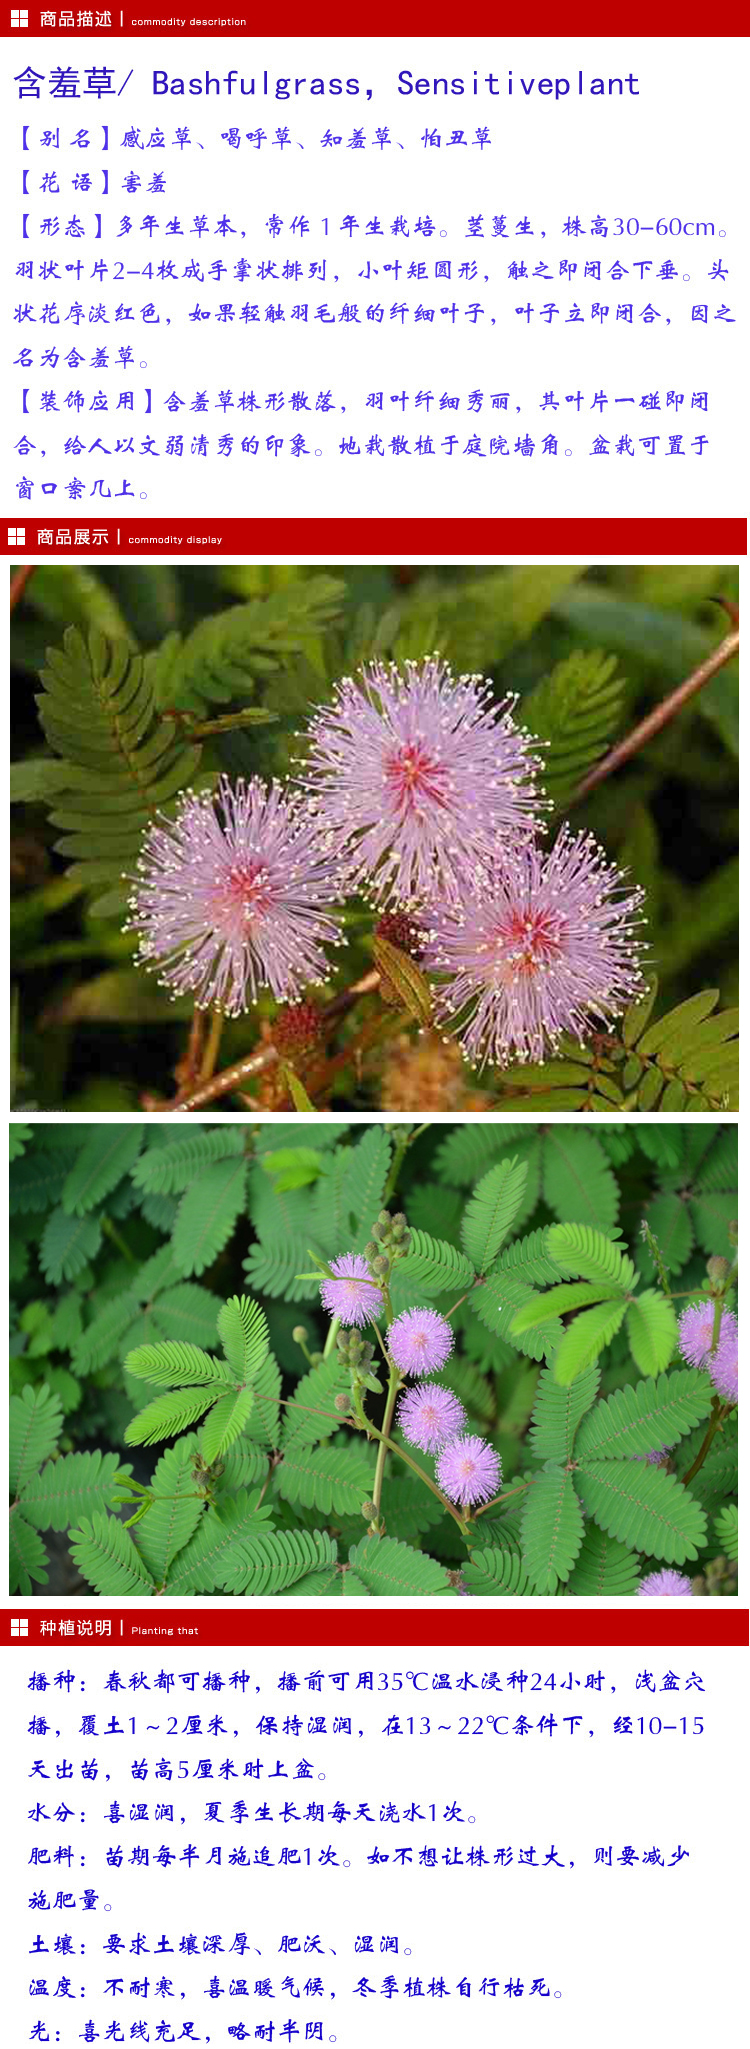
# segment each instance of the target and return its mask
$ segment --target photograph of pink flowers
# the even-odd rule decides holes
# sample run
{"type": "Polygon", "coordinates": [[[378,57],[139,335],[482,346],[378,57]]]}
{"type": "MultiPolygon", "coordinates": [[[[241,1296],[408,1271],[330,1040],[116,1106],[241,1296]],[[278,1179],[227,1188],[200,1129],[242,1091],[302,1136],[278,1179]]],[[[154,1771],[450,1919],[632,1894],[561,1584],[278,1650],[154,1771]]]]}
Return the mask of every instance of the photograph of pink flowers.
{"type": "Polygon", "coordinates": [[[12,1103],[18,1110],[358,1112],[709,1112],[737,1109],[738,572],[731,565],[301,566],[34,567],[12,585],[12,1103]]]}
{"type": "Polygon", "coordinates": [[[737,1594],[737,1126],[712,1120],[382,1123],[234,1119],[206,1124],[175,1119],[11,1124],[10,1590],[24,1595],[335,1598],[724,1597],[737,1594]]]}

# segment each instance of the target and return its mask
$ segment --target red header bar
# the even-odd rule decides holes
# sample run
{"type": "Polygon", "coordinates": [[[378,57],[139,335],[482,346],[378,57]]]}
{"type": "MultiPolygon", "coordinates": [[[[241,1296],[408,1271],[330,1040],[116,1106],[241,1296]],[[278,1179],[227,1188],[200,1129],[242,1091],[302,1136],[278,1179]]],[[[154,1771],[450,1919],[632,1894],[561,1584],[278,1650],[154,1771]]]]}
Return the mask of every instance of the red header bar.
{"type": "MultiPolygon", "coordinates": [[[[152,0],[136,4],[84,9],[78,6],[28,6],[28,28],[13,27],[20,40],[23,35],[144,36],[176,39],[200,36],[234,37],[245,34],[259,42],[277,39],[339,37],[349,42],[359,40],[348,0],[331,0],[317,11],[313,28],[308,6],[289,4],[283,18],[266,27],[255,9],[227,0],[225,5],[172,6],[152,0]]],[[[443,12],[428,0],[417,0],[407,9],[397,0],[385,0],[375,21],[367,21],[366,40],[409,37],[446,38],[490,37],[497,44],[515,37],[525,42],[541,37],[561,38],[561,19],[559,6],[537,6],[532,21],[498,20],[498,10],[486,0],[476,0],[468,18],[461,17],[458,37],[455,10],[443,12]]],[[[602,12],[595,0],[581,0],[565,16],[566,38],[590,36],[601,42],[670,35],[707,40],[705,9],[680,5],[678,0],[663,0],[660,8],[639,0],[628,9],[627,30],[609,32],[602,27],[602,12]]],[[[738,6],[728,6],[720,26],[711,23],[711,38],[743,35],[747,31],[738,6]]]]}
{"type": "Polygon", "coordinates": [[[180,1610],[150,1607],[113,1609],[87,1606],[86,1612],[37,1609],[6,1612],[2,1640],[37,1647],[90,1646],[175,1648],[289,1646],[384,1648],[419,1647],[463,1651],[470,1648],[510,1646],[549,1646],[563,1649],[666,1646],[691,1648],[748,1645],[748,1610],[717,1602],[712,1609],[696,1609],[689,1600],[663,1609],[645,1600],[637,1609],[580,1609],[565,1601],[548,1607],[475,1607],[462,1601],[459,1608],[443,1603],[429,1610],[354,1609],[280,1606],[264,1609],[243,1604],[229,1610],[195,1607],[180,1610]]]}
{"type": "Polygon", "coordinates": [[[38,555],[43,560],[64,556],[152,556],[155,560],[194,554],[220,557],[252,556],[264,561],[275,556],[320,557],[330,562],[343,556],[400,560],[407,556],[465,558],[473,562],[486,557],[534,556],[588,559],[687,555],[729,561],[741,560],[747,549],[746,519],[685,518],[659,519],[441,519],[437,518],[313,519],[274,518],[209,520],[56,519],[50,522],[17,514],[7,521],[0,519],[0,550],[4,543],[11,559],[38,555]]]}

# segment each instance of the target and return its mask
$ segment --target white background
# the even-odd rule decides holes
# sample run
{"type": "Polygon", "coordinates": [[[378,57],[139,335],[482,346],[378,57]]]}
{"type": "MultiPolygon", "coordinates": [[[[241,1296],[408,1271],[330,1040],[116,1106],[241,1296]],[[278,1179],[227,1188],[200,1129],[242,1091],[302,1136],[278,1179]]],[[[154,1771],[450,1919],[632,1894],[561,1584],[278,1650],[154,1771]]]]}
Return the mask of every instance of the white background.
{"type": "MultiPolygon", "coordinates": [[[[158,285],[134,278],[92,289],[94,298],[168,302],[172,326],[80,329],[6,326],[6,363],[26,344],[136,340],[136,387],[154,389],[152,417],[118,415],[121,431],[152,432],[159,446],[171,430],[244,433],[309,431],[310,457],[258,457],[140,460],[136,498],[118,509],[133,515],[328,514],[740,514],[742,301],[739,149],[744,131],[740,47],[729,41],[514,40],[257,42],[253,39],[69,40],[54,34],[5,42],[9,131],[60,123],[64,131],[108,117],[115,142],[128,127],[188,127],[205,148],[108,154],[113,192],[129,168],[168,170],[166,199],[117,193],[106,202],[108,219],[228,214],[245,229],[246,242],[132,237],[110,243],[36,244],[35,253],[85,253],[135,264],[152,257],[225,256],[328,255],[328,285],[284,288],[311,301],[418,299],[420,286],[356,283],[360,257],[480,255],[491,285],[447,290],[463,304],[474,295],[495,307],[496,327],[377,327],[188,325],[187,306],[266,297],[269,286],[158,285]],[[515,303],[566,302],[562,286],[506,283],[507,263],[513,255],[579,258],[578,303],[649,300],[672,313],[672,324],[575,324],[518,321],[515,303]],[[558,457],[340,457],[339,434],[435,430],[436,446],[446,426],[459,432],[461,449],[473,428],[488,434],[559,431],[558,457]],[[275,76],[352,75],[371,85],[373,100],[152,97],[152,69],[185,76],[261,73],[264,66],[275,76]],[[159,402],[174,389],[189,400],[199,387],[222,388],[344,393],[346,415],[316,416],[162,413],[159,402]],[[13,75],[26,62],[46,73],[60,60],[72,66],[114,63],[119,84],[132,65],[136,74],[119,101],[18,101],[13,75]],[[714,221],[713,241],[647,237],[563,241],[558,226],[574,214],[714,221]],[[323,242],[314,225],[349,212],[365,219],[429,213],[447,232],[443,241],[323,242]],[[587,394],[685,390],[681,415],[617,409],[560,413],[538,411],[547,388],[587,394]],[[515,79],[513,97],[398,97],[397,72],[470,77],[474,67],[515,79]],[[518,77],[577,76],[639,76],[639,97],[519,97],[518,77]],[[379,417],[363,407],[368,390],[461,392],[462,413],[379,417]],[[546,228],[546,240],[466,243],[466,217],[479,212],[529,217],[546,228]],[[711,444],[701,457],[645,456],[638,435],[671,428],[708,432],[711,444]],[[387,124],[405,149],[320,150],[321,133],[387,124]],[[231,125],[273,131],[284,122],[306,149],[230,149],[217,138],[231,125]],[[654,258],[652,278],[583,283],[584,257],[654,258]],[[417,140],[426,127],[473,131],[478,122],[491,127],[492,148],[424,150],[417,140]],[[303,244],[270,240],[264,224],[274,210],[284,219],[306,212],[314,228],[303,244]],[[473,387],[511,392],[511,410],[472,417],[462,400],[473,387]],[[598,429],[611,437],[628,430],[636,439],[636,457],[592,457],[589,448],[598,429]],[[691,324],[690,305],[725,298],[738,323],[691,324]],[[680,275],[668,286],[655,283],[656,266],[670,255],[680,275]],[[709,263],[720,256],[730,269],[726,284],[707,283],[709,263]],[[693,389],[709,389],[709,414],[689,410],[693,389]]],[[[13,451],[22,424],[12,411],[3,438],[10,506],[27,517],[117,513],[99,498],[17,500],[17,477],[110,475],[117,490],[122,459],[18,457],[13,451]]],[[[74,168],[80,156],[20,156],[15,142],[6,269],[9,307],[16,303],[15,265],[35,248],[20,240],[21,211],[70,213],[75,194],[49,202],[33,190],[41,162],[74,168]],[[20,161],[29,171],[29,199],[20,199],[20,161]]],[[[50,374],[13,370],[9,400],[22,381],[38,388],[50,374]]],[[[93,388],[117,377],[80,371],[93,388]]],[[[39,420],[26,427],[39,449],[39,420]]],[[[432,304],[448,288],[432,285],[432,304]]]]}
{"type": "Polygon", "coordinates": [[[740,1654],[732,1651],[563,1652],[498,1649],[454,1653],[362,1651],[122,1650],[49,1646],[5,1652],[6,1746],[17,1762],[7,1794],[7,1841],[15,1846],[16,1872],[7,1897],[9,2039],[23,2043],[40,2013],[68,2049],[92,2015],[103,2033],[115,2013],[152,2019],[197,2015],[214,2044],[226,2042],[227,2023],[319,2013],[320,2003],[203,1997],[210,1978],[320,1975],[338,1994],[325,2004],[324,2041],[375,2049],[387,2033],[401,2041],[418,2031],[436,2044],[601,2040],[621,2049],[637,2041],[678,2040],[688,2049],[723,2031],[739,2005],[742,1958],[738,1873],[732,1869],[739,1816],[727,1789],[741,1778],[740,1654]],[[304,1673],[333,1670],[499,1671],[605,1673],[603,1692],[375,1692],[278,1692],[279,1671],[304,1673]],[[204,1800],[224,1796],[224,1815],[237,1797],[278,1806],[283,1798],[397,1803],[457,1800],[476,1824],[250,1826],[203,1824],[204,1800]],[[310,1758],[314,1781],[138,1782],[129,1775],[132,1757],[199,1756],[310,1758]],[[530,1720],[550,1711],[584,1713],[585,1736],[385,1738],[379,1732],[391,1712],[456,1724],[461,1713],[525,1713],[530,1720]],[[227,1952],[238,1928],[263,1950],[262,1957],[104,1959],[99,1946],[113,1928],[125,1936],[221,1932],[227,1952]],[[371,1868],[364,1859],[374,1845],[468,1842],[471,1837],[488,1847],[512,1845],[516,1859],[510,1868],[371,1868]],[[246,1667],[260,1692],[103,1693],[103,1678],[114,1669],[230,1671],[246,1667]],[[27,1809],[39,1798],[52,1810],[63,1792],[69,1805],[88,1814],[84,1831],[75,1818],[58,1832],[85,1856],[85,1867],[28,1868],[32,1840],[54,1846],[57,1830],[27,1823],[27,1809]],[[127,1869],[131,1843],[223,1845],[222,1869],[127,1869]],[[254,1732],[258,1713],[352,1715],[353,1736],[265,1739],[254,1732]],[[237,1842],[312,1843],[312,1869],[230,1870],[227,1851],[237,1842]],[[110,1975],[157,1977],[161,1970],[199,1991],[182,2002],[104,1999],[95,1989],[110,1975]],[[379,1988],[385,1973],[445,1976],[450,1999],[354,1998],[350,1990],[363,1974],[379,1988]],[[485,1973],[502,1979],[544,1977],[554,1996],[460,2000],[454,1986],[465,1975],[476,1985],[485,1973]],[[705,1735],[614,1736],[614,1714],[705,1717],[705,1735]],[[26,1899],[41,1884],[47,1893],[93,1886],[103,1902],[96,1914],[26,1913],[26,1899]],[[101,1762],[96,1783],[28,1780],[29,1758],[50,1754],[101,1762]],[[115,1795],[127,1812],[130,1800],[171,1800],[186,1822],[103,1824],[102,1815],[115,1795]],[[140,1733],[174,1712],[180,1733],[189,1714],[217,1712],[237,1738],[140,1733]],[[84,1714],[138,1718],[136,1737],[69,1738],[84,1714]],[[62,1927],[86,1945],[85,1959],[27,1958],[38,1928],[47,1942],[62,1927]],[[278,1957],[282,1932],[318,1932],[337,1959],[278,1957]],[[616,1866],[621,1847],[660,1848],[666,1864],[678,1842],[691,1854],[674,1868],[616,1866]],[[29,1975],[45,1975],[54,1987],[62,1970],[71,1974],[77,2003],[26,1999],[29,1975]],[[76,1672],[70,1695],[27,1691],[30,1670],[76,1672]],[[533,1842],[541,1862],[553,1842],[567,1869],[520,1868],[516,1853],[533,1842]],[[315,1871],[317,1848],[331,1841],[342,1868],[315,1871]],[[59,1736],[27,1736],[28,1719],[44,1711],[59,1736]],[[103,1853],[115,1837],[126,1849],[121,1870],[107,1870],[103,1853]],[[376,1936],[374,1956],[354,1955],[354,1936],[364,1930],[376,1936]],[[378,1954],[380,1933],[399,1934],[399,1956],[378,1954]],[[594,1865],[594,1848],[612,1843],[612,1869],[594,1865]],[[634,1684],[644,1666],[655,1673],[656,1694],[634,1684]],[[706,1691],[684,1691],[684,1678],[695,1668],[706,1691]],[[680,1692],[660,1690],[669,1670],[683,1680],[680,1692]]]}

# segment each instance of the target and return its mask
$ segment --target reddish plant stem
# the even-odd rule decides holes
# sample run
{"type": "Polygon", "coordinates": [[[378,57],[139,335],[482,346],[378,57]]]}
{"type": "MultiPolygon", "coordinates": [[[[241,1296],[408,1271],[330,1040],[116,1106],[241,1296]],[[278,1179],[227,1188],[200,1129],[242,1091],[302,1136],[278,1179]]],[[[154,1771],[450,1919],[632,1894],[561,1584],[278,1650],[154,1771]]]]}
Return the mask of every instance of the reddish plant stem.
{"type": "Polygon", "coordinates": [[[10,612],[12,613],[22,598],[27,584],[34,572],[36,564],[28,564],[23,566],[12,576],[10,584],[10,612]]]}
{"type": "Polygon", "coordinates": [[[695,671],[638,724],[627,737],[620,742],[591,769],[578,786],[571,801],[577,804],[611,774],[626,764],[663,730],[688,702],[739,652],[739,630],[729,634],[695,671]]]}
{"type": "MultiPolygon", "coordinates": [[[[248,1081],[277,1064],[279,1057],[276,1047],[269,1043],[259,1051],[236,1063],[197,1087],[182,1087],[171,1101],[160,1101],[151,1097],[143,1099],[143,1107],[149,1110],[190,1112],[202,1108],[221,1097],[243,1088],[248,1081]]],[[[380,977],[377,970],[371,970],[355,984],[333,997],[322,1013],[324,1028],[346,1013],[361,996],[376,991],[379,985],[380,977]]]]}

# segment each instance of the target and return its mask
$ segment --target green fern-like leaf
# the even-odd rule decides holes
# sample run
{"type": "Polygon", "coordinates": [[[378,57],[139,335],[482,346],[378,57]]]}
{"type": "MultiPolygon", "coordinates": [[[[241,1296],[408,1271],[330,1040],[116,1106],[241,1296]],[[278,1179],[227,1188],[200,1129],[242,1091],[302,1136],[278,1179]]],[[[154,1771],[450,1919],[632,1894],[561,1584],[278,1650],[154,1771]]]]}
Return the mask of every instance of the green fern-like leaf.
{"type": "Polygon", "coordinates": [[[394,1270],[394,1283],[398,1283],[399,1298],[413,1290],[428,1297],[450,1291],[458,1293],[474,1286],[474,1268],[469,1258],[450,1244],[432,1237],[422,1230],[414,1229],[410,1233],[410,1248],[406,1257],[398,1261],[394,1270]]]}
{"type": "Polygon", "coordinates": [[[210,1165],[232,1157],[242,1157],[246,1148],[246,1134],[242,1127],[222,1125],[204,1130],[200,1135],[178,1140],[166,1146],[151,1147],[137,1159],[132,1171],[134,1184],[148,1194],[168,1194],[185,1191],[210,1165]]]}
{"type": "Polygon", "coordinates": [[[543,1198],[560,1222],[589,1223],[600,1231],[610,1232],[616,1224],[619,1211],[619,1187],[597,1135],[566,1125],[554,1125],[547,1128],[544,1139],[542,1175],[543,1198]]]}
{"type": "Polygon", "coordinates": [[[455,1592],[446,1570],[426,1554],[390,1538],[368,1535],[349,1551],[349,1563],[371,1594],[395,1596],[447,1595],[455,1592]]]}
{"type": "Polygon", "coordinates": [[[27,1482],[23,1490],[22,1503],[24,1515],[39,1529],[64,1530],[84,1516],[113,1505],[117,1498],[114,1481],[121,1464],[116,1453],[96,1452],[76,1452],[48,1461],[40,1472],[27,1482]]]}
{"type": "MultiPolygon", "coordinates": [[[[488,1280],[508,1278],[524,1284],[528,1289],[559,1281],[561,1277],[561,1269],[551,1256],[548,1245],[548,1230],[540,1228],[506,1247],[502,1251],[488,1280]]],[[[476,1299],[477,1304],[481,1301],[484,1290],[478,1292],[476,1299]]]]}
{"type": "Polygon", "coordinates": [[[484,1372],[467,1359],[453,1355],[441,1371],[441,1384],[447,1384],[463,1403],[472,1420],[486,1426],[492,1422],[495,1412],[495,1395],[492,1383],[484,1372]]]}
{"type": "Polygon", "coordinates": [[[26,1384],[20,1396],[11,1397],[9,1408],[9,1486],[11,1498],[17,1497],[56,1448],[61,1433],[63,1420],[59,1399],[44,1384],[36,1389],[26,1384]]]}
{"type": "Polygon", "coordinates": [[[600,1400],[582,1422],[576,1440],[576,1457],[588,1462],[600,1459],[632,1459],[674,1444],[710,1414],[713,1390],[708,1374],[685,1368],[617,1390],[605,1400],[600,1400]]]}
{"type": "Polygon", "coordinates": [[[159,1397],[145,1406],[128,1424],[124,1434],[127,1444],[153,1444],[188,1429],[210,1408],[217,1398],[215,1385],[190,1388],[181,1388],[159,1397]]]}
{"type": "Polygon", "coordinates": [[[673,1357],[677,1341],[677,1319],[671,1302],[662,1294],[654,1290],[645,1290],[628,1305],[626,1321],[631,1351],[641,1374],[654,1378],[664,1372],[673,1357]]]}
{"type": "Polygon", "coordinates": [[[215,1404],[205,1422],[201,1433],[201,1450],[205,1462],[210,1465],[220,1458],[247,1427],[254,1405],[254,1395],[252,1387],[241,1387],[233,1390],[219,1399],[215,1404]]]}
{"type": "Polygon", "coordinates": [[[163,1343],[140,1346],[126,1354],[125,1365],[127,1370],[138,1378],[146,1379],[164,1387],[177,1387],[186,1383],[207,1386],[215,1399],[232,1384],[235,1377],[227,1361],[211,1357],[196,1345],[167,1341],[163,1343]]]}
{"type": "Polygon", "coordinates": [[[310,1271],[309,1252],[316,1249],[301,1237],[279,1238],[272,1241],[263,1240],[252,1246],[243,1263],[243,1270],[253,1292],[282,1298],[288,1302],[309,1302],[318,1294],[319,1282],[315,1279],[303,1279],[299,1276],[310,1271]]]}
{"type": "Polygon", "coordinates": [[[535,1297],[535,1280],[558,1282],[562,1269],[552,1261],[547,1248],[548,1233],[542,1229],[511,1245],[502,1252],[493,1270],[471,1295],[471,1310],[498,1339],[506,1340],[517,1349],[538,1360],[553,1357],[561,1341],[563,1328],[559,1319],[548,1320],[540,1327],[516,1336],[513,1330],[515,1315],[535,1297]]]}
{"type": "Polygon", "coordinates": [[[65,1182],[62,1193],[62,1207],[70,1216],[81,1217],[100,1204],[131,1169],[141,1148],[143,1133],[141,1126],[127,1127],[103,1125],[95,1129],[86,1140],[65,1182]]]}
{"type": "Polygon", "coordinates": [[[726,1256],[730,1248],[730,1228],[738,1219],[738,1196],[736,1188],[728,1191],[720,1190],[705,1193],[696,1191],[691,1206],[691,1211],[696,1237],[701,1248],[707,1255],[717,1254],[726,1256]]]}
{"type": "Polygon", "coordinates": [[[325,1532],[298,1530],[292,1531],[268,1531],[242,1543],[227,1561],[224,1570],[224,1586],[226,1591],[249,1596],[274,1596],[293,1586],[313,1570],[334,1566],[337,1561],[337,1546],[325,1532]]]}
{"type": "Polygon", "coordinates": [[[212,1264],[225,1245],[244,1206],[247,1168],[244,1158],[229,1157],[208,1167],[182,1197],[173,1232],[172,1243],[175,1261],[183,1276],[199,1274],[212,1264]]]}
{"type": "Polygon", "coordinates": [[[714,1525],[716,1538],[722,1552],[735,1561],[738,1559],[738,1507],[733,1504],[726,1504],[715,1518],[714,1525]]]}
{"type": "Polygon", "coordinates": [[[245,1435],[255,1443],[274,1447],[278,1444],[280,1432],[280,1419],[281,1375],[273,1354],[269,1352],[253,1382],[254,1405],[245,1429],[245,1435]]]}
{"type": "Polygon", "coordinates": [[[635,1275],[632,1263],[620,1247],[589,1226],[577,1223],[562,1223],[550,1227],[547,1236],[548,1252],[562,1272],[611,1288],[613,1294],[619,1291],[624,1295],[634,1286],[635,1275]]]}
{"type": "MultiPolygon", "coordinates": [[[[689,1207],[680,1195],[666,1191],[659,1194],[650,1202],[646,1211],[646,1218],[649,1228],[658,1244],[665,1266],[676,1276],[685,1265],[693,1248],[694,1236],[689,1207]]],[[[636,1249],[635,1262],[643,1274],[653,1274],[654,1264],[647,1244],[643,1243],[636,1249]]]]}
{"type": "Polygon", "coordinates": [[[317,574],[304,581],[242,604],[235,605],[200,622],[181,644],[175,635],[171,646],[169,666],[157,682],[161,703],[180,708],[201,710],[206,702],[211,708],[239,697],[247,704],[256,681],[265,681],[291,666],[296,657],[315,654],[319,638],[339,613],[343,587],[340,581],[324,574],[317,574]]]}
{"type": "Polygon", "coordinates": [[[736,1190],[738,1174],[738,1143],[736,1126],[727,1126],[719,1130],[700,1162],[696,1177],[696,1182],[701,1194],[715,1190],[736,1190]]]}
{"type": "Polygon", "coordinates": [[[438,1147],[435,1158],[435,1168],[440,1180],[459,1187],[471,1187],[495,1160],[507,1149],[507,1144],[523,1130],[523,1126],[509,1127],[507,1125],[473,1122],[459,1126],[448,1135],[438,1147]]]}
{"type": "Polygon", "coordinates": [[[72,1371],[81,1377],[100,1370],[104,1366],[119,1359],[122,1341],[138,1315],[138,1303],[134,1293],[127,1291],[112,1300],[93,1320],[74,1345],[71,1360],[72,1371]]]}
{"type": "Polygon", "coordinates": [[[567,1580],[582,1543],[584,1526],[581,1508],[570,1473],[558,1466],[550,1466],[534,1481],[525,1498],[521,1524],[521,1545],[524,1564],[532,1588],[538,1593],[555,1592],[559,1583],[567,1580]]]}
{"type": "Polygon", "coordinates": [[[576,785],[601,756],[622,718],[623,682],[617,676],[617,658],[598,651],[578,650],[558,663],[549,676],[535,686],[524,702],[524,716],[532,732],[547,743],[544,762],[544,785],[557,810],[566,806],[576,785]]]}
{"type": "Polygon", "coordinates": [[[625,1302],[609,1300],[581,1312],[565,1330],[554,1358],[555,1379],[563,1386],[573,1381],[601,1356],[602,1352],[615,1336],[625,1317],[626,1307],[625,1302]]]}
{"type": "Polygon", "coordinates": [[[295,1601],[308,1598],[340,1598],[344,1592],[344,1574],[338,1566],[332,1565],[316,1569],[304,1575],[302,1579],[294,1581],[290,1586],[281,1589],[279,1598],[289,1598],[295,1601]]]}
{"type": "Polygon", "coordinates": [[[174,1558],[185,1547],[196,1528],[203,1509],[192,1464],[197,1448],[197,1439],[192,1436],[182,1439],[179,1445],[165,1451],[157,1462],[151,1482],[152,1504],[133,1531],[134,1543],[156,1587],[163,1586],[174,1558]]]}
{"type": "Polygon", "coordinates": [[[336,1353],[306,1374],[300,1381],[284,1412],[282,1444],[285,1454],[313,1445],[340,1428],[340,1419],[334,1408],[335,1396],[349,1390],[349,1365],[336,1353]]]}
{"type": "Polygon", "coordinates": [[[59,1200],[70,1165],[69,1156],[53,1153],[36,1145],[13,1163],[9,1177],[9,1206],[12,1215],[44,1212],[59,1200]]]}
{"type": "Polygon", "coordinates": [[[206,1593],[227,1590],[227,1576],[231,1579],[233,1553],[239,1553],[244,1541],[252,1539],[264,1529],[271,1511],[266,1506],[258,1509],[256,1496],[242,1492],[235,1497],[223,1497],[220,1508],[211,1508],[202,1515],[194,1533],[175,1559],[168,1576],[168,1592],[175,1595],[206,1593]]]}
{"type": "Polygon", "coordinates": [[[20,1507],[16,1505],[12,1508],[9,1518],[9,1590],[11,1594],[20,1593],[27,1596],[32,1593],[32,1584],[47,1585],[48,1577],[47,1569],[48,1553],[37,1531],[25,1518],[20,1507]]]}
{"type": "Polygon", "coordinates": [[[13,1162],[23,1154],[26,1145],[30,1143],[34,1135],[32,1127],[12,1120],[9,1126],[9,1163],[13,1162]]]}
{"type": "Polygon", "coordinates": [[[268,1472],[268,1457],[258,1444],[250,1442],[246,1434],[225,1451],[223,1458],[223,1482],[231,1496],[255,1488],[266,1479],[268,1472]]]}
{"type": "Polygon", "coordinates": [[[235,1375],[245,1383],[249,1383],[255,1377],[269,1349],[268,1325],[263,1311],[258,1304],[243,1296],[234,1297],[223,1306],[218,1316],[218,1331],[228,1363],[235,1375]]]}
{"type": "Polygon", "coordinates": [[[182,746],[172,720],[160,720],[142,658],[133,655],[126,641],[110,644],[94,629],[86,640],[75,626],[64,635],[62,650],[50,651],[41,677],[43,692],[37,700],[41,725],[64,770],[65,790],[53,797],[52,824],[63,833],[56,850],[72,859],[71,877],[88,888],[105,884],[105,894],[91,906],[95,915],[120,910],[126,898],[122,871],[133,871],[143,833],[158,808],[191,782],[200,757],[200,748],[182,746]]]}
{"type": "MultiPolygon", "coordinates": [[[[639,1109],[685,1108],[694,1111],[738,1108],[739,1068],[738,1011],[714,1012],[720,993],[718,989],[702,990],[641,1031],[636,1030],[629,1047],[629,1058],[623,1077],[639,1109]]],[[[731,885],[728,878],[722,884],[723,894],[731,885]]]]}
{"type": "Polygon", "coordinates": [[[599,1382],[598,1369],[591,1364],[572,1383],[562,1386],[557,1383],[553,1368],[545,1368],[540,1375],[529,1431],[529,1444],[535,1455],[545,1462],[552,1459],[566,1461],[570,1459],[579,1424],[595,1401],[599,1382]]]}
{"type": "Polygon", "coordinates": [[[351,1150],[342,1190],[342,1211],[349,1235],[343,1250],[362,1251],[372,1234],[372,1226],[381,1207],[392,1151],[391,1137],[381,1124],[370,1128],[351,1150]]]}
{"type": "Polygon", "coordinates": [[[109,1596],[153,1594],[153,1581],[128,1532],[116,1517],[98,1511],[71,1530],[69,1540],[71,1553],[78,1570],[98,1594],[109,1596]]]}
{"type": "Polygon", "coordinates": [[[517,1545],[509,1542],[507,1548],[494,1544],[473,1553],[462,1569],[462,1580],[471,1595],[496,1596],[522,1595],[529,1590],[529,1581],[523,1557],[517,1545]]]}
{"type": "Polygon", "coordinates": [[[339,1514],[358,1515],[364,1501],[371,1498],[375,1461],[361,1445],[348,1442],[308,1448],[298,1442],[288,1449],[278,1473],[279,1491],[284,1499],[305,1508],[318,1510],[327,1515],[334,1511],[339,1514]]]}
{"type": "Polygon", "coordinates": [[[554,1318],[576,1310],[612,1300],[611,1290],[596,1284],[582,1281],[559,1284],[542,1295],[532,1297],[514,1316],[512,1326],[514,1336],[520,1336],[554,1318]]]}
{"type": "Polygon", "coordinates": [[[695,1558],[705,1542],[706,1522],[702,1509],[675,1477],[658,1467],[618,1461],[608,1464],[601,1460],[578,1466],[575,1477],[576,1487],[586,1513],[611,1535],[631,1548],[674,1565],[695,1558]]]}
{"type": "Polygon", "coordinates": [[[59,1285],[60,1281],[74,1279],[95,1256],[101,1243],[102,1229],[100,1219],[91,1215],[79,1217],[69,1215],[61,1208],[53,1210],[46,1224],[40,1245],[40,1262],[46,1278],[52,1285],[59,1285]]]}
{"type": "Polygon", "coordinates": [[[484,1274],[493,1264],[522,1204],[527,1174],[526,1162],[513,1157],[502,1160],[484,1175],[475,1189],[466,1209],[461,1228],[463,1246],[477,1273],[484,1274]]]}
{"type": "Polygon", "coordinates": [[[220,1299],[205,1288],[190,1282],[182,1282],[157,1294],[156,1300],[150,1302],[149,1313],[156,1333],[166,1338],[187,1340],[205,1348],[215,1343],[218,1314],[222,1305],[220,1299]]]}
{"type": "Polygon", "coordinates": [[[566,1594],[578,1596],[621,1597],[634,1596],[642,1573],[638,1554],[617,1541],[590,1521],[586,1526],[582,1547],[567,1584],[566,1594]]]}

